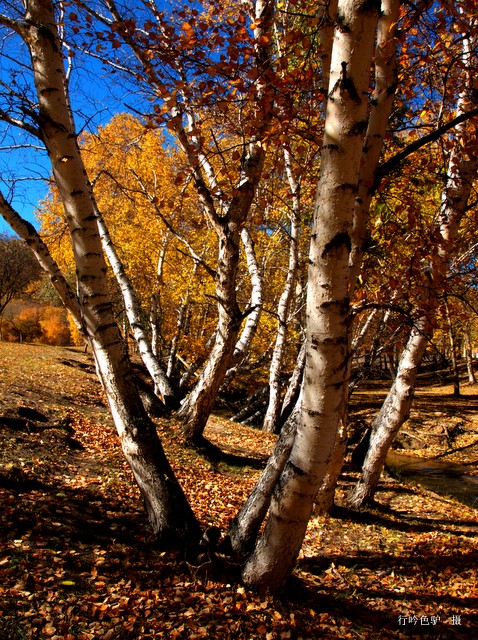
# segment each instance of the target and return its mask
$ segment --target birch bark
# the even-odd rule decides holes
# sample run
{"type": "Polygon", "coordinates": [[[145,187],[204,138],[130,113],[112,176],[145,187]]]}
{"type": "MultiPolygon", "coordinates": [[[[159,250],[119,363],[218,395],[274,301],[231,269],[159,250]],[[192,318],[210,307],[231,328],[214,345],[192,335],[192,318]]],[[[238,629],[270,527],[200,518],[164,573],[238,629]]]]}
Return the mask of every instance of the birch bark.
{"type": "Polygon", "coordinates": [[[254,243],[249,231],[246,227],[242,227],[241,238],[245,252],[251,284],[251,294],[248,306],[249,312],[240,336],[236,343],[229,369],[226,373],[222,386],[226,386],[237,372],[241,364],[246,358],[251,344],[257,329],[262,311],[263,297],[263,286],[261,274],[255,251],[254,243]]]}
{"type": "Polygon", "coordinates": [[[298,246],[300,227],[300,186],[294,175],[290,151],[285,146],[283,150],[284,162],[292,198],[292,211],[290,217],[289,250],[289,258],[286,279],[277,310],[277,334],[271,361],[269,375],[269,401],[263,424],[263,431],[274,433],[277,429],[281,405],[281,390],[280,379],[287,335],[287,326],[297,273],[299,258],[298,246]]]}
{"type": "Polygon", "coordinates": [[[98,228],[103,248],[121,290],[127,318],[142,360],[148,371],[154,384],[155,392],[161,399],[166,407],[177,408],[175,393],[165,372],[160,365],[158,359],[153,352],[151,343],[146,333],[141,316],[140,305],[120,258],[112,241],[107,227],[100,212],[96,210],[98,228]]]}
{"type": "Polygon", "coordinates": [[[396,377],[379,413],[373,423],[368,451],[363,465],[360,479],[352,493],[349,503],[353,508],[359,508],[372,500],[390,446],[403,423],[408,419],[413,398],[416,382],[416,378],[431,332],[431,327],[427,317],[424,313],[415,322],[400,360],[396,377]]]}
{"type": "MultiPolygon", "coordinates": [[[[227,202],[206,158],[193,149],[188,141],[183,128],[178,131],[178,139],[194,168],[193,175],[198,193],[203,202],[205,213],[218,236],[219,246],[216,276],[216,295],[218,302],[218,321],[214,346],[195,386],[181,407],[179,415],[183,420],[182,434],[187,441],[200,441],[219,389],[231,362],[243,318],[237,302],[236,287],[239,258],[239,240],[241,231],[246,221],[263,168],[266,153],[262,138],[267,131],[272,115],[273,94],[268,88],[264,77],[270,61],[270,35],[274,12],[274,3],[270,0],[256,0],[254,7],[257,74],[257,107],[253,119],[261,123],[244,150],[239,183],[232,198],[227,202]],[[215,210],[211,195],[199,170],[199,158],[212,186],[223,198],[224,215],[219,216],[215,210]]],[[[194,114],[189,112],[189,128],[194,130],[194,114]]]]}
{"type": "Polygon", "coordinates": [[[26,0],[23,22],[2,20],[5,25],[15,30],[28,47],[38,102],[37,120],[40,136],[47,150],[53,173],[66,213],[77,271],[78,304],[81,316],[81,323],[89,340],[123,450],[141,492],[153,531],[163,544],[182,546],[199,535],[199,526],[166,459],[154,426],[147,417],[135,385],[130,365],[125,352],[118,327],[114,320],[106,279],[106,267],[97,224],[96,205],[81,157],[69,102],[62,48],[51,0],[26,0]]]}
{"type": "Polygon", "coordinates": [[[367,124],[370,71],[380,2],[344,0],[338,2],[337,20],[332,51],[331,68],[320,176],[312,232],[309,266],[307,309],[307,352],[302,393],[301,416],[291,454],[274,492],[265,529],[243,569],[245,583],[264,591],[278,591],[291,570],[301,546],[316,494],[325,476],[336,442],[338,431],[345,422],[348,390],[349,306],[349,261],[354,208],[357,191],[364,135],[367,124]]]}

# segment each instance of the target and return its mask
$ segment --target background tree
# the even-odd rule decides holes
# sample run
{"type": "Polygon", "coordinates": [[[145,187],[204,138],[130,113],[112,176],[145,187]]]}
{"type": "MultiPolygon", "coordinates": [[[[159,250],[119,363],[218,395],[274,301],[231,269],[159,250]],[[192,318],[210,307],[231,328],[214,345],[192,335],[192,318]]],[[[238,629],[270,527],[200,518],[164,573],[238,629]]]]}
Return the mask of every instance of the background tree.
{"type": "MultiPolygon", "coordinates": [[[[417,373],[432,335],[440,307],[444,308],[444,314],[450,331],[449,310],[447,306],[447,274],[463,218],[467,212],[470,198],[478,174],[477,145],[477,118],[456,126],[453,136],[448,139],[446,171],[438,211],[432,222],[429,234],[430,242],[428,246],[422,242],[420,246],[423,258],[419,261],[422,279],[417,288],[417,301],[412,312],[413,324],[407,344],[402,354],[395,380],[372,427],[372,433],[368,452],[364,462],[361,478],[352,495],[350,502],[355,507],[362,506],[373,497],[388,449],[403,423],[408,417],[415,389],[417,373]]],[[[456,108],[459,114],[475,106],[478,97],[474,84],[474,72],[478,51],[476,37],[470,35],[468,19],[463,21],[463,15],[458,15],[454,31],[461,34],[457,41],[457,47],[462,64],[455,84],[456,108]]]]}
{"type": "Polygon", "coordinates": [[[26,244],[22,240],[14,238],[5,234],[0,234],[0,317],[3,313],[5,308],[12,299],[22,294],[31,283],[39,279],[41,271],[36,260],[32,255],[26,244]]]}

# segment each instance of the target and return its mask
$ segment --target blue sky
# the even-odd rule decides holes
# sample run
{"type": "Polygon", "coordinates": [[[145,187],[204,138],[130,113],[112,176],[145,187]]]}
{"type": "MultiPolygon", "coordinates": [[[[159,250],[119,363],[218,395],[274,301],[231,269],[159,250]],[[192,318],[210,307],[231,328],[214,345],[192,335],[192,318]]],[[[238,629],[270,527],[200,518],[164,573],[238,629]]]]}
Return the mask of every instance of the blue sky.
{"type": "MultiPolygon", "coordinates": [[[[0,188],[5,197],[9,200],[20,215],[38,227],[35,217],[35,211],[39,201],[47,195],[51,168],[47,155],[40,142],[20,130],[0,122],[0,188]]],[[[126,104],[134,104],[138,99],[125,89],[125,85],[111,77],[111,72],[104,68],[101,63],[90,58],[87,63],[88,68],[81,65],[82,60],[74,61],[70,82],[70,96],[78,134],[83,130],[94,131],[101,125],[107,123],[115,113],[128,110],[126,104]]],[[[11,68],[0,65],[0,82],[9,85],[11,68]]],[[[14,233],[0,215],[0,232],[14,233]]]]}

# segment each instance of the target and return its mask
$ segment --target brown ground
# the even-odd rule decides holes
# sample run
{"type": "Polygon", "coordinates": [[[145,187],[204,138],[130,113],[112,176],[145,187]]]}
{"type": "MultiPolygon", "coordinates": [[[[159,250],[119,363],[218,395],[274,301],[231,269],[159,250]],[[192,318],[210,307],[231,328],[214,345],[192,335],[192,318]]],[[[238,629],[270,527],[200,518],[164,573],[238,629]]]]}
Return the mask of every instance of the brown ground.
{"type": "MultiPolygon", "coordinates": [[[[357,514],[346,509],[343,497],[358,476],[347,470],[340,484],[336,510],[332,517],[312,519],[296,570],[282,601],[253,595],[235,581],[234,572],[211,575],[210,567],[192,568],[179,557],[155,550],[130,473],[123,460],[89,356],[76,349],[0,343],[0,506],[0,640],[51,638],[55,640],[182,638],[234,639],[325,638],[478,638],[478,542],[477,509],[467,502],[446,495],[446,487],[433,490],[414,483],[404,473],[397,479],[389,475],[382,481],[374,509],[357,514]]],[[[225,527],[253,486],[261,460],[271,448],[274,437],[213,417],[206,433],[229,456],[212,462],[178,446],[174,423],[157,421],[170,460],[202,523],[225,527]]],[[[459,463],[472,478],[478,459],[478,397],[472,388],[464,388],[465,397],[454,399],[449,388],[422,386],[410,421],[405,425],[402,443],[411,454],[459,463]]],[[[355,394],[352,409],[352,424],[368,419],[383,395],[384,387],[355,394]]]]}

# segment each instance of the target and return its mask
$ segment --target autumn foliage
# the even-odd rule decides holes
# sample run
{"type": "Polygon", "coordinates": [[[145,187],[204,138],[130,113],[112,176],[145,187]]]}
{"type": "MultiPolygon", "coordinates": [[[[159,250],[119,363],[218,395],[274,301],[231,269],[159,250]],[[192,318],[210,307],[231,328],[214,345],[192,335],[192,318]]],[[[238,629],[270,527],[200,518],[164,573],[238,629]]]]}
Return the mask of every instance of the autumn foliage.
{"type": "Polygon", "coordinates": [[[2,339],[7,341],[24,342],[37,342],[52,345],[65,345],[70,344],[71,338],[67,315],[62,307],[42,306],[38,305],[32,306],[25,302],[11,305],[12,309],[18,308],[18,312],[7,310],[2,317],[2,339]]]}

